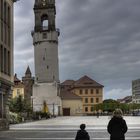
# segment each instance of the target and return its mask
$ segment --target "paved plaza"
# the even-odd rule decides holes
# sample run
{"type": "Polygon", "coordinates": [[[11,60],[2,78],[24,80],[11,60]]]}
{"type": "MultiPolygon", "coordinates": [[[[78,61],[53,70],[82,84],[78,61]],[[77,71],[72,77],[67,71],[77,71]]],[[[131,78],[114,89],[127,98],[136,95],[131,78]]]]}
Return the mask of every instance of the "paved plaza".
{"type": "MultiPolygon", "coordinates": [[[[98,118],[95,116],[84,116],[82,117],[59,117],[46,120],[44,120],[33,122],[21,124],[13,125],[10,126],[10,130],[8,131],[0,132],[0,139],[5,140],[52,140],[74,140],[76,133],[77,129],[79,129],[79,125],[82,123],[88,124],[87,125],[87,131],[88,131],[91,138],[91,140],[109,140],[109,134],[108,134],[106,129],[108,122],[110,119],[111,118],[107,116],[103,116],[98,118]]],[[[126,140],[140,140],[140,117],[132,117],[126,116],[128,117],[124,117],[128,125],[128,131],[126,135],[126,140]]]]}
{"type": "MultiPolygon", "coordinates": [[[[59,117],[46,120],[43,120],[35,122],[21,124],[15,125],[11,125],[10,129],[13,130],[23,130],[21,129],[28,130],[26,129],[31,130],[29,129],[34,130],[32,129],[39,130],[47,130],[53,129],[51,130],[69,129],[76,130],[80,127],[78,126],[82,123],[85,123],[87,125],[87,129],[106,129],[108,123],[111,117],[109,116],[101,116],[98,118],[95,116],[77,116],[75,117],[59,117]]],[[[126,116],[128,117],[124,117],[130,129],[139,128],[140,128],[140,117],[132,117],[126,116]]]]}

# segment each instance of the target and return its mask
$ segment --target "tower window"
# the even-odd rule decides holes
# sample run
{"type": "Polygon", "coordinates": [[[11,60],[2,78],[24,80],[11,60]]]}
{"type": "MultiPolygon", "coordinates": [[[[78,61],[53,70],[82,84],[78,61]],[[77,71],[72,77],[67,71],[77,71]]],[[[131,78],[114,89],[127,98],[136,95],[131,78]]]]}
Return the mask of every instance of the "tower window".
{"type": "Polygon", "coordinates": [[[42,35],[43,39],[47,39],[47,33],[43,33],[42,35]]]}
{"type": "Polygon", "coordinates": [[[53,80],[55,80],[55,76],[53,76],[53,80]]]}
{"type": "Polygon", "coordinates": [[[44,30],[48,30],[48,15],[44,14],[44,16],[43,14],[41,18],[42,24],[43,31],[44,30]]]}
{"type": "Polygon", "coordinates": [[[47,28],[48,26],[48,20],[43,20],[43,28],[47,28]]]}

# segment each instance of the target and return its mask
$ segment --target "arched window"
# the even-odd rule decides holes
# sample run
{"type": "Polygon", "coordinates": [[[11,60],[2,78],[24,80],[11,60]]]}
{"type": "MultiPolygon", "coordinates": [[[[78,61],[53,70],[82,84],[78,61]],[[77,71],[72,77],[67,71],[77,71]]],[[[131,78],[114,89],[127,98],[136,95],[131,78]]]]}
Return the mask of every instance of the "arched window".
{"type": "Polygon", "coordinates": [[[43,30],[47,30],[48,28],[48,16],[46,15],[42,15],[41,19],[42,23],[42,28],[43,30]]]}
{"type": "Polygon", "coordinates": [[[43,27],[48,27],[48,20],[44,20],[43,23],[43,27]]]}

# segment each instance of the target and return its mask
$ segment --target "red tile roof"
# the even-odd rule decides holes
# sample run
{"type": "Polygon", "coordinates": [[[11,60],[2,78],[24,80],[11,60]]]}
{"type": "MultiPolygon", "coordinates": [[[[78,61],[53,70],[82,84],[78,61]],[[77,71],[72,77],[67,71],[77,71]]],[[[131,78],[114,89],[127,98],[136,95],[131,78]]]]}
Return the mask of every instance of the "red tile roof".
{"type": "Polygon", "coordinates": [[[61,90],[60,95],[61,99],[73,99],[78,100],[83,99],[81,97],[69,91],[65,90],[61,90]]]}
{"type": "Polygon", "coordinates": [[[74,86],[77,87],[105,87],[94,80],[85,75],[86,76],[81,77],[80,79],[75,82],[74,86]]]}
{"type": "Polygon", "coordinates": [[[73,80],[67,80],[62,83],[60,84],[63,85],[72,85],[76,82],[73,80]]]}

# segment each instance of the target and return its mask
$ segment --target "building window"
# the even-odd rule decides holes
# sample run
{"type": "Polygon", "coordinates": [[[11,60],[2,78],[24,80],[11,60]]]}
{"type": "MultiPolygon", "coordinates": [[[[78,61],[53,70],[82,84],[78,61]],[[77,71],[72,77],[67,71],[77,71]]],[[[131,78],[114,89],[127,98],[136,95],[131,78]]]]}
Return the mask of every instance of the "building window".
{"type": "Polygon", "coordinates": [[[99,89],[96,89],[96,94],[99,94],[99,89]]]}
{"type": "Polygon", "coordinates": [[[10,52],[8,50],[8,74],[11,75],[11,71],[10,73],[11,68],[10,57],[10,52]]]}
{"type": "Polygon", "coordinates": [[[82,94],[84,92],[80,89],[79,93],[82,94]]]}
{"type": "Polygon", "coordinates": [[[1,0],[0,5],[0,17],[2,20],[3,14],[3,0],[1,0]]]}
{"type": "Polygon", "coordinates": [[[88,112],[88,107],[85,107],[85,112],[88,112]]]}
{"type": "Polygon", "coordinates": [[[7,66],[6,68],[7,64],[7,57],[6,52],[6,48],[4,48],[4,72],[6,75],[7,71],[7,66]]]}
{"type": "Polygon", "coordinates": [[[96,103],[99,103],[99,98],[96,98],[96,103]]]}
{"type": "Polygon", "coordinates": [[[88,103],[88,98],[85,98],[85,103],[88,103]]]}
{"type": "Polygon", "coordinates": [[[94,107],[92,105],[91,107],[91,112],[95,111],[94,110],[94,107]]]}
{"type": "Polygon", "coordinates": [[[20,93],[20,89],[17,89],[17,95],[19,98],[20,93]]]}
{"type": "Polygon", "coordinates": [[[94,98],[91,98],[91,103],[94,103],[94,98]]]}
{"type": "Polygon", "coordinates": [[[8,44],[10,48],[11,42],[11,30],[12,29],[8,28],[8,34],[7,39],[8,37],[8,44]]]}
{"type": "Polygon", "coordinates": [[[3,72],[3,60],[4,62],[3,57],[4,52],[3,54],[4,50],[3,52],[3,46],[1,44],[1,56],[0,54],[1,62],[1,72],[3,72]]]}
{"type": "Polygon", "coordinates": [[[4,24],[4,41],[6,45],[7,43],[7,26],[8,25],[4,24]]]}
{"type": "Polygon", "coordinates": [[[8,7],[8,25],[10,28],[11,22],[11,13],[10,15],[11,11],[11,10],[9,6],[8,7]]]}
{"type": "Polygon", "coordinates": [[[1,22],[1,41],[3,41],[3,22],[1,22]]]}
{"type": "Polygon", "coordinates": [[[85,94],[88,94],[88,89],[85,89],[85,94]]]}
{"type": "Polygon", "coordinates": [[[6,2],[4,2],[4,20],[6,23],[6,12],[7,14],[6,7],[6,2]]]}
{"type": "Polygon", "coordinates": [[[93,94],[94,93],[92,88],[91,90],[91,94],[93,94]]]}
{"type": "Polygon", "coordinates": [[[2,73],[2,68],[3,64],[2,63],[3,57],[2,56],[3,52],[2,45],[0,47],[0,70],[2,73]]]}

